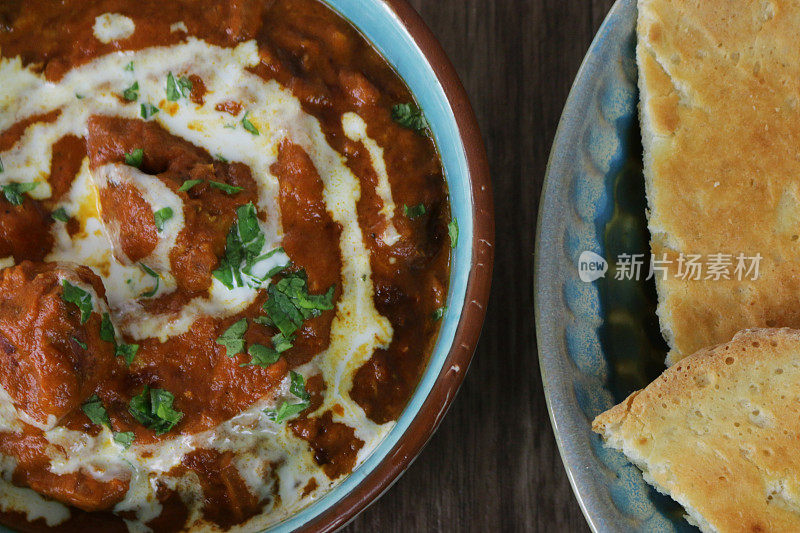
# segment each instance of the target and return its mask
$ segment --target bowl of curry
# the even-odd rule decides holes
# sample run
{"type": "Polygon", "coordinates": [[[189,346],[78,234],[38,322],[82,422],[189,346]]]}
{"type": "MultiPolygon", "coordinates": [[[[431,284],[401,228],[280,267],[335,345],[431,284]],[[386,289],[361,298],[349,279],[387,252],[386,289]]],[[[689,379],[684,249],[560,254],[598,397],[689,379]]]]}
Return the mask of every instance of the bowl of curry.
{"type": "Polygon", "coordinates": [[[493,230],[491,192],[481,139],[464,91],[439,45],[405,1],[307,0],[235,0],[231,2],[131,0],[12,1],[0,5],[0,523],[16,531],[194,531],[331,530],[345,523],[383,492],[413,460],[439,423],[463,379],[479,335],[491,276],[493,230]]]}

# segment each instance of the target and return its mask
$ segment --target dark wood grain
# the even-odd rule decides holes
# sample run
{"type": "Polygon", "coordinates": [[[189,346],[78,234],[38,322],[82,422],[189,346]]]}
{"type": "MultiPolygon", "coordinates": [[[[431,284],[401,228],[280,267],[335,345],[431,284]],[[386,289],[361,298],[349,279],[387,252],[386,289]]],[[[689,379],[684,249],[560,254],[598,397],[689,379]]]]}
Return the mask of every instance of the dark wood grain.
{"type": "Polygon", "coordinates": [[[422,454],[395,486],[347,527],[346,532],[474,531],[584,531],[588,529],[567,481],[553,436],[542,391],[533,321],[533,251],[539,196],[546,163],[561,111],[580,62],[613,0],[411,0],[452,59],[469,94],[483,132],[491,166],[497,214],[497,242],[492,297],[481,341],[467,379],[449,414],[422,454]]]}

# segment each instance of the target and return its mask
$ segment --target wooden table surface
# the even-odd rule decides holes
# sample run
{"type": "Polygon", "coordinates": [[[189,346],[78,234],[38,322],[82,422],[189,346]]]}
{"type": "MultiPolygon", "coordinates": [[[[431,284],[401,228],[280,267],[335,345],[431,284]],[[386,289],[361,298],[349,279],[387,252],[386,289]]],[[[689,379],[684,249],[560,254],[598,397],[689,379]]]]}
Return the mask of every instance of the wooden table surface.
{"type": "Polygon", "coordinates": [[[487,147],[495,195],[497,241],[492,296],[482,337],[466,381],[444,422],[415,463],[381,499],[359,516],[345,531],[349,532],[484,531],[588,531],[586,524],[570,488],[554,440],[542,390],[533,319],[533,259],[539,195],[549,153],[562,108],[581,60],[614,0],[411,0],[443,45],[461,77],[477,115],[487,147]]]}

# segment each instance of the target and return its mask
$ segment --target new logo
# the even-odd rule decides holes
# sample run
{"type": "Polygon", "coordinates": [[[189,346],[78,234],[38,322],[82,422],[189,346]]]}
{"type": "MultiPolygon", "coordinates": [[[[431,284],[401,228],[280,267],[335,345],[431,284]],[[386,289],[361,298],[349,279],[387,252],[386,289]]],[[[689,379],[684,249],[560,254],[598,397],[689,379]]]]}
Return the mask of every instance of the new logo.
{"type": "Polygon", "coordinates": [[[603,257],[591,251],[584,251],[580,256],[578,262],[578,271],[580,279],[584,282],[589,283],[593,282],[603,277],[608,270],[608,263],[603,257]]]}

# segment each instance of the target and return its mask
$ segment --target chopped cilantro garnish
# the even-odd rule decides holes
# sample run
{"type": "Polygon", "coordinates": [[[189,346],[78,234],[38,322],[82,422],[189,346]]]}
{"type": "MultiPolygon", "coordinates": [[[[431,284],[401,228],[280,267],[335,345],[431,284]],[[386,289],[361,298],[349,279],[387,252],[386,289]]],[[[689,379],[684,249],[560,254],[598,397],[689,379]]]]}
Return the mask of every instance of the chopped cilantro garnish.
{"type": "Polygon", "coordinates": [[[237,354],[243,351],[245,346],[244,335],[248,327],[246,318],[242,318],[242,319],[232,324],[223,334],[219,336],[216,342],[226,348],[226,353],[228,357],[233,357],[237,354]]]}
{"type": "Polygon", "coordinates": [[[215,153],[215,158],[219,161],[225,163],[229,162],[228,161],[225,157],[218,153],[216,155],[215,153]]]}
{"type": "Polygon", "coordinates": [[[141,103],[140,109],[141,117],[146,120],[153,116],[161,110],[157,107],[149,103],[141,103]]]}
{"type": "Polygon", "coordinates": [[[290,371],[290,392],[297,397],[302,400],[306,402],[310,400],[310,396],[305,387],[305,381],[303,375],[294,371],[290,371]]]}
{"type": "Polygon", "coordinates": [[[254,135],[259,136],[259,131],[248,118],[249,111],[244,113],[241,123],[245,130],[254,135]]]}
{"type": "Polygon", "coordinates": [[[396,104],[392,108],[392,119],[403,127],[413,130],[421,134],[428,128],[428,124],[421,110],[413,103],[396,104]]]}
{"type": "Polygon", "coordinates": [[[155,226],[159,232],[163,231],[165,223],[173,217],[173,211],[171,207],[165,207],[158,210],[153,213],[154,217],[155,226]]]}
{"type": "Polygon", "coordinates": [[[168,101],[177,101],[181,96],[175,79],[171,71],[168,74],[166,88],[166,95],[168,101]]]}
{"type": "Polygon", "coordinates": [[[89,318],[93,309],[91,294],[81,288],[74,285],[65,279],[63,282],[63,291],[61,297],[64,302],[76,304],[81,313],[80,323],[84,324],[89,318]]]}
{"type": "Polygon", "coordinates": [[[24,202],[23,194],[29,192],[37,187],[39,182],[31,182],[21,183],[13,182],[0,186],[7,201],[13,205],[18,206],[24,202]]]}
{"type": "Polygon", "coordinates": [[[116,345],[115,352],[115,356],[122,357],[128,366],[132,364],[134,360],[139,348],[139,344],[125,344],[121,343],[116,345]]]}
{"type": "MultiPolygon", "coordinates": [[[[98,395],[94,394],[83,404],[82,409],[92,423],[101,426],[105,426],[111,429],[111,422],[107,411],[98,395]]],[[[130,447],[134,439],[134,432],[114,432],[113,437],[114,441],[120,444],[126,449],[130,447]]]]}
{"type": "Polygon", "coordinates": [[[433,313],[432,317],[434,321],[439,321],[446,313],[448,309],[447,305],[436,309],[433,313]]]}
{"type": "Polygon", "coordinates": [[[55,220],[63,222],[68,222],[70,218],[66,211],[64,207],[59,207],[51,213],[51,217],[55,220]]]}
{"type": "Polygon", "coordinates": [[[298,403],[290,403],[284,400],[277,410],[268,409],[264,411],[270,419],[277,423],[281,423],[305,410],[310,404],[310,396],[305,387],[305,381],[302,375],[294,371],[290,371],[290,392],[302,402],[298,403]]]}
{"type": "Polygon", "coordinates": [[[76,93],[75,96],[78,99],[84,99],[85,97],[86,96],[76,93]]]}
{"type": "Polygon", "coordinates": [[[253,322],[259,324],[270,327],[275,327],[275,324],[266,316],[261,316],[253,319],[253,322]]]}
{"type": "Polygon", "coordinates": [[[249,366],[254,365],[263,367],[267,367],[275,363],[279,360],[280,356],[279,352],[273,348],[268,347],[260,344],[253,344],[248,348],[248,352],[252,357],[251,363],[244,364],[241,366],[249,366]]]}
{"type": "Polygon", "coordinates": [[[141,297],[149,298],[154,296],[158,292],[160,281],[160,275],[152,269],[143,263],[139,263],[140,267],[144,270],[144,272],[155,279],[155,286],[151,290],[141,294],[141,297]]]}
{"type": "Polygon", "coordinates": [[[178,79],[178,84],[181,92],[184,97],[188,97],[191,93],[193,87],[192,83],[187,77],[183,76],[178,79]]]}
{"type": "Polygon", "coordinates": [[[225,255],[220,261],[219,267],[211,273],[214,277],[230,289],[247,285],[255,288],[259,286],[271,276],[273,272],[268,272],[262,276],[255,274],[256,266],[269,255],[260,255],[265,243],[265,237],[260,228],[255,207],[251,202],[237,208],[237,219],[232,225],[227,238],[225,255]]]}
{"type": "Polygon", "coordinates": [[[124,159],[126,164],[133,167],[140,168],[142,164],[143,160],[143,149],[139,148],[135,148],[131,153],[124,153],[124,159]]]}
{"type": "Polygon", "coordinates": [[[451,243],[451,248],[455,248],[458,242],[459,233],[459,229],[457,220],[454,216],[448,224],[448,231],[451,243]]]}
{"type": "Polygon", "coordinates": [[[322,311],[333,309],[333,297],[336,286],[331,286],[325,294],[313,295],[308,292],[307,280],[304,270],[288,275],[276,283],[269,286],[267,290],[268,298],[263,307],[272,323],[277,327],[285,339],[291,342],[292,336],[302,325],[304,320],[320,316],[322,311]]]}
{"type": "Polygon", "coordinates": [[[282,333],[278,333],[272,337],[272,341],[274,349],[279,353],[283,353],[292,347],[292,339],[288,338],[282,333]]]}
{"type": "Polygon", "coordinates": [[[220,182],[210,180],[209,183],[212,187],[219,189],[228,194],[235,194],[243,190],[243,187],[235,186],[220,182]]]}
{"type": "Polygon", "coordinates": [[[124,90],[123,94],[123,98],[128,101],[136,101],[139,96],[139,85],[137,80],[128,88],[124,90]]]}
{"type": "Polygon", "coordinates": [[[134,440],[135,436],[133,432],[119,432],[114,434],[113,440],[121,445],[127,450],[132,444],[134,440]]]}
{"type": "Polygon", "coordinates": [[[131,365],[139,348],[139,344],[131,344],[117,343],[115,329],[110,317],[109,313],[103,313],[100,331],[100,338],[104,341],[113,343],[115,347],[115,356],[122,357],[128,366],[131,365]]]}
{"type": "Polygon", "coordinates": [[[403,209],[404,215],[410,219],[415,219],[425,214],[426,210],[425,205],[421,203],[417,205],[410,207],[404,204],[403,209]]]}
{"type": "Polygon", "coordinates": [[[275,363],[279,360],[281,354],[292,347],[291,340],[286,338],[281,332],[272,337],[273,347],[269,347],[259,344],[253,344],[248,348],[248,352],[252,357],[251,361],[240,366],[258,366],[267,367],[275,363]]]}
{"type": "Polygon", "coordinates": [[[134,71],[134,63],[135,62],[131,61],[124,67],[124,70],[129,71],[134,71]]]}
{"type": "Polygon", "coordinates": [[[87,350],[88,350],[88,345],[77,338],[76,337],[72,337],[72,340],[76,342],[82,349],[87,350]]]}
{"type": "Polygon", "coordinates": [[[191,81],[185,77],[180,77],[177,81],[172,72],[169,72],[167,78],[166,93],[168,101],[177,101],[182,97],[188,97],[191,92],[193,85],[191,81]]]}
{"type": "Polygon", "coordinates": [[[0,173],[4,172],[4,169],[1,157],[0,159],[0,173]]]}
{"type": "Polygon", "coordinates": [[[291,404],[287,401],[283,401],[277,410],[265,410],[265,411],[270,419],[277,423],[282,423],[286,420],[291,418],[305,410],[309,405],[305,402],[295,404],[291,404]]]}
{"type": "Polygon", "coordinates": [[[183,182],[183,183],[179,189],[179,191],[184,192],[188,191],[189,190],[195,186],[203,182],[203,180],[197,179],[193,179],[191,180],[187,180],[183,182]]]}
{"type": "Polygon", "coordinates": [[[93,423],[100,426],[104,425],[110,428],[111,424],[109,416],[100,398],[95,393],[83,404],[82,409],[83,411],[91,421],[93,423]]]}
{"type": "Polygon", "coordinates": [[[107,313],[103,313],[102,318],[100,329],[100,337],[103,341],[112,343],[116,344],[116,340],[115,329],[111,321],[109,313],[105,312],[107,313]]]}
{"type": "Polygon", "coordinates": [[[129,405],[129,411],[136,420],[159,435],[169,432],[182,418],[183,414],[173,408],[174,398],[173,394],[163,389],[151,388],[147,384],[140,394],[131,398],[129,405]]]}

